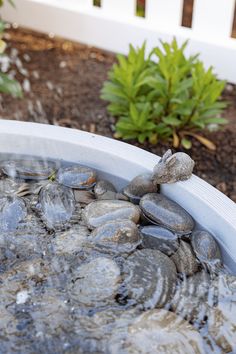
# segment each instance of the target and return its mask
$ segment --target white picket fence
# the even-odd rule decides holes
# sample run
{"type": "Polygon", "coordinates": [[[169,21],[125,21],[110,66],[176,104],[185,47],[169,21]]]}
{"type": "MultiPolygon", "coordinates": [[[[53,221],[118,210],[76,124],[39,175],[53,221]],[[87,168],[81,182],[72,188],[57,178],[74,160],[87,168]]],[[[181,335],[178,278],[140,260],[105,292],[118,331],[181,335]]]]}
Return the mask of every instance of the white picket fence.
{"type": "Polygon", "coordinates": [[[53,33],[62,37],[115,52],[128,53],[128,44],[141,45],[145,39],[149,49],[158,44],[158,39],[171,40],[174,35],[180,43],[189,38],[188,54],[199,52],[201,58],[207,66],[213,65],[220,78],[236,84],[236,39],[231,38],[232,25],[235,5],[235,0],[194,0],[192,28],[181,27],[183,0],[146,0],[146,14],[145,19],[135,16],[136,0],[103,0],[100,8],[93,6],[92,0],[15,0],[16,9],[6,4],[2,11],[2,18],[28,28],[47,33],[53,33]]]}

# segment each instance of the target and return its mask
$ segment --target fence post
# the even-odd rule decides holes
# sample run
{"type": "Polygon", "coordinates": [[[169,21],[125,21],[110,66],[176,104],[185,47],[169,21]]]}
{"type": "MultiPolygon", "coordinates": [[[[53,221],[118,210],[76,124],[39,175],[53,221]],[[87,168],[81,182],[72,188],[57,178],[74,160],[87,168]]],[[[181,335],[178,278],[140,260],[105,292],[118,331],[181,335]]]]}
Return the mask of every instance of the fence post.
{"type": "Polygon", "coordinates": [[[195,33],[200,35],[204,37],[209,37],[217,39],[221,38],[225,38],[231,36],[233,19],[234,14],[235,0],[195,0],[194,2],[193,15],[192,28],[195,33]]]}
{"type": "Polygon", "coordinates": [[[118,17],[119,16],[123,16],[127,17],[134,16],[136,11],[136,1],[134,0],[102,0],[102,8],[104,11],[105,12],[110,14],[110,15],[118,17]]]}
{"type": "Polygon", "coordinates": [[[183,8],[183,0],[146,0],[146,17],[148,21],[162,27],[175,28],[180,25],[181,25],[183,8]]]}

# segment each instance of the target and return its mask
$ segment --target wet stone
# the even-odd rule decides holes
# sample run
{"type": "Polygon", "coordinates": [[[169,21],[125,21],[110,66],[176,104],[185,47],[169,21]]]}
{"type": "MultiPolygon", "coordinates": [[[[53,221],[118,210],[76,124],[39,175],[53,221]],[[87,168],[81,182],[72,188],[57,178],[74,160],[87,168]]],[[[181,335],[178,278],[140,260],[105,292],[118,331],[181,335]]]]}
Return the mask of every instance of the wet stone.
{"type": "Polygon", "coordinates": [[[57,173],[56,179],[59,183],[71,188],[78,189],[88,189],[94,186],[96,182],[96,171],[88,167],[80,165],[74,165],[76,166],[64,167],[60,168],[57,173]]]}
{"type": "Polygon", "coordinates": [[[119,253],[124,253],[133,251],[141,242],[141,236],[136,224],[128,219],[123,221],[115,221],[106,223],[97,228],[93,230],[90,236],[90,241],[99,246],[112,252],[119,253]]]}
{"type": "Polygon", "coordinates": [[[1,196],[0,199],[0,232],[6,232],[16,230],[19,225],[20,222],[26,217],[27,213],[26,205],[24,201],[20,198],[15,196],[1,196]]]}
{"type": "Polygon", "coordinates": [[[132,203],[137,204],[139,204],[141,197],[148,193],[156,193],[158,190],[158,188],[151,178],[151,174],[150,173],[146,173],[146,174],[139,175],[134,178],[123,190],[124,195],[126,195],[132,203]]]}
{"type": "Polygon", "coordinates": [[[224,353],[236,353],[236,319],[235,315],[236,311],[236,303],[230,305],[229,307],[225,304],[222,305],[221,308],[213,308],[209,311],[208,320],[208,331],[212,338],[216,343],[222,349],[224,353]]]}
{"type": "Polygon", "coordinates": [[[58,232],[56,233],[54,239],[53,237],[51,248],[52,248],[52,252],[59,255],[64,254],[72,255],[82,250],[84,245],[86,244],[89,233],[88,229],[87,228],[83,226],[79,226],[63,232],[58,232]]]}
{"type": "Polygon", "coordinates": [[[52,175],[55,171],[56,169],[56,165],[53,161],[39,160],[34,159],[36,160],[17,160],[5,161],[1,163],[1,167],[4,173],[10,177],[15,178],[30,179],[35,180],[46,179],[52,175]]]}
{"type": "Polygon", "coordinates": [[[101,180],[97,182],[94,188],[94,192],[97,199],[115,199],[115,196],[117,192],[116,189],[112,183],[106,180],[101,180]]]}
{"type": "Polygon", "coordinates": [[[128,257],[124,264],[124,286],[127,292],[128,297],[132,299],[137,303],[142,305],[145,309],[157,307],[161,308],[169,301],[175,289],[176,279],[176,269],[174,264],[169,257],[157,250],[145,249],[141,250],[138,250],[128,257]]]}
{"type": "MultiPolygon", "coordinates": [[[[59,297],[57,291],[51,289],[45,293],[34,298],[34,305],[33,309],[31,313],[37,333],[41,333],[41,336],[37,335],[42,338],[40,339],[46,338],[51,335],[59,335],[62,330],[66,330],[70,329],[71,325],[70,324],[69,309],[67,304],[63,297],[59,297]]],[[[54,337],[55,342],[56,337],[54,337]]]]}
{"type": "Polygon", "coordinates": [[[162,227],[154,225],[149,225],[141,228],[141,233],[143,237],[143,239],[142,243],[145,248],[157,249],[163,253],[169,256],[176,252],[179,247],[179,243],[177,235],[171,231],[162,227]]]}
{"type": "Polygon", "coordinates": [[[29,186],[21,180],[15,180],[8,178],[0,180],[0,194],[3,195],[12,195],[12,194],[20,196],[19,195],[29,186]]]}
{"type": "Polygon", "coordinates": [[[190,245],[186,242],[181,240],[180,242],[180,246],[176,252],[171,256],[172,261],[175,263],[178,273],[182,273],[188,276],[193,274],[198,271],[199,265],[197,260],[193,253],[193,252],[190,245]]]}
{"type": "Polygon", "coordinates": [[[71,218],[75,209],[75,204],[73,192],[70,188],[60,185],[56,183],[50,183],[41,189],[39,196],[39,203],[38,208],[41,212],[41,216],[47,227],[49,229],[63,228],[69,221],[71,218]]]}
{"type": "MultiPolygon", "coordinates": [[[[79,312],[77,316],[76,312],[73,316],[74,320],[74,324],[77,333],[84,333],[84,337],[87,340],[80,340],[78,346],[74,346],[74,351],[69,351],[68,353],[78,354],[80,349],[82,353],[103,353],[107,352],[107,343],[113,330],[116,325],[116,321],[118,321],[120,317],[126,315],[125,309],[121,307],[112,307],[107,309],[103,311],[96,312],[91,316],[84,316],[79,312]]],[[[128,311],[127,317],[133,316],[129,313],[132,311],[128,311]]]]}
{"type": "Polygon", "coordinates": [[[11,233],[7,235],[0,235],[0,243],[3,253],[4,248],[4,253],[6,260],[6,264],[10,263],[18,259],[22,261],[28,259],[29,255],[34,256],[38,255],[39,256],[43,254],[43,245],[41,240],[38,234],[30,233],[26,232],[22,234],[15,233],[11,233]]]}
{"type": "Polygon", "coordinates": [[[75,189],[74,192],[75,201],[82,204],[86,205],[89,204],[95,200],[95,195],[91,191],[83,190],[79,190],[75,189]]]}
{"type": "Polygon", "coordinates": [[[75,280],[72,291],[74,299],[79,302],[85,305],[92,306],[96,306],[103,305],[108,303],[113,302],[119,286],[120,278],[120,270],[116,262],[108,258],[104,257],[99,257],[94,259],[87,263],[81,265],[78,269],[75,274],[75,280]]]}
{"type": "Polygon", "coordinates": [[[84,212],[84,218],[86,223],[88,227],[92,229],[102,225],[107,222],[114,221],[130,220],[136,223],[139,221],[140,216],[140,212],[139,208],[131,203],[126,201],[114,200],[99,200],[92,203],[85,207],[84,212]]]}
{"type": "Polygon", "coordinates": [[[127,354],[135,353],[144,354],[152,353],[165,354],[179,353],[184,354],[205,354],[204,345],[202,338],[196,329],[191,325],[173,313],[162,309],[148,310],[135,318],[127,324],[127,320],[125,319],[123,324],[124,325],[114,329],[108,344],[109,352],[116,354],[120,353],[127,354]]]}
{"type": "Polygon", "coordinates": [[[209,232],[205,231],[194,231],[191,236],[191,244],[194,252],[196,256],[199,260],[202,263],[211,268],[218,267],[222,264],[222,261],[220,249],[217,243],[214,238],[209,232]]]}
{"type": "MultiPolygon", "coordinates": [[[[97,181],[92,169],[80,165],[61,168],[57,176],[55,168],[47,178],[45,171],[59,163],[42,163],[31,159],[16,168],[13,179],[0,173],[0,353],[20,354],[45,353],[49,354],[120,353],[170,354],[175,353],[215,353],[236,352],[235,341],[236,334],[235,330],[236,278],[223,267],[217,244],[210,234],[204,231],[193,231],[194,221],[185,210],[167,198],[156,193],[157,187],[153,185],[154,176],[149,174],[137,176],[125,187],[126,195],[118,192],[108,180],[97,181]],[[206,346],[204,352],[199,332],[206,346]],[[215,263],[221,266],[214,272],[215,263]],[[141,197],[140,206],[134,205],[141,197]],[[60,177],[64,181],[51,181],[60,177]]],[[[178,167],[173,156],[171,160],[172,169],[178,167]]],[[[178,168],[174,177],[182,179],[178,168]]],[[[17,165],[15,160],[9,166],[17,165]]],[[[169,161],[168,153],[165,158],[169,161]]]]}
{"type": "Polygon", "coordinates": [[[235,275],[225,274],[221,273],[218,277],[215,277],[212,283],[214,290],[215,301],[217,305],[219,305],[223,303],[227,303],[230,304],[234,302],[236,305],[236,277],[235,275]]]}
{"type": "Polygon", "coordinates": [[[209,274],[204,271],[199,272],[188,278],[184,278],[178,285],[176,289],[175,295],[171,301],[171,308],[175,313],[189,321],[194,321],[195,325],[199,324],[199,325],[203,322],[207,315],[209,306],[208,303],[208,297],[212,295],[212,302],[213,300],[213,293],[214,292],[210,293],[210,278],[209,274]]]}
{"type": "Polygon", "coordinates": [[[189,234],[193,229],[195,224],[193,219],[188,212],[175,202],[160,194],[154,193],[150,193],[142,197],[140,203],[140,207],[145,216],[153,223],[165,227],[178,234],[181,235],[189,234]]]}

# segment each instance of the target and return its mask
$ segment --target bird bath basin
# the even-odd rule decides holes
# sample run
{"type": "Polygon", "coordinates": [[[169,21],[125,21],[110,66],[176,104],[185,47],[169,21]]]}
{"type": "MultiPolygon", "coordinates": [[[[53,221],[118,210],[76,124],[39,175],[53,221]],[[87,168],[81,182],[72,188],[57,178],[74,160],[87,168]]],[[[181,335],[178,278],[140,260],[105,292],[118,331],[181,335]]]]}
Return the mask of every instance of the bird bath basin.
{"type": "MultiPolygon", "coordinates": [[[[0,123],[0,143],[1,161],[5,155],[29,155],[42,158],[63,160],[75,163],[75,162],[95,168],[98,172],[99,176],[109,178],[118,189],[122,188],[126,183],[138,174],[151,171],[160,158],[152,154],[131,145],[93,134],[77,130],[41,124],[2,120],[0,123]]],[[[188,181],[175,183],[170,185],[162,185],[161,192],[178,203],[190,213],[196,221],[197,225],[211,232],[217,239],[221,247],[224,262],[236,275],[236,204],[216,189],[201,179],[193,175],[188,181]]]]}

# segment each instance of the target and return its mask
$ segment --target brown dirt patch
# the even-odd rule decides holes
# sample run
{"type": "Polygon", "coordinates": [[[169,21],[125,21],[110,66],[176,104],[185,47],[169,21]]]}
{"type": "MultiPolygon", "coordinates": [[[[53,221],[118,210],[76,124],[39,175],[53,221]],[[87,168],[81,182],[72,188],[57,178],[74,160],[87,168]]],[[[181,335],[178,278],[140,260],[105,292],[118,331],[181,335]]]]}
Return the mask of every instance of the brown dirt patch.
{"type": "MultiPolygon", "coordinates": [[[[106,103],[99,98],[101,86],[107,77],[107,72],[115,59],[114,55],[94,48],[58,39],[52,39],[47,36],[21,29],[8,31],[8,54],[14,47],[18,51],[17,56],[22,63],[22,67],[28,71],[21,73],[19,61],[12,64],[10,70],[15,70],[16,76],[24,85],[26,89],[30,87],[30,92],[25,92],[23,100],[15,99],[6,95],[1,96],[0,118],[8,119],[46,123],[71,127],[94,132],[109,137],[113,137],[115,119],[106,112],[106,103]]],[[[223,96],[229,101],[229,106],[224,115],[229,118],[229,124],[221,131],[205,134],[217,145],[217,150],[213,152],[208,150],[197,142],[193,140],[193,148],[189,153],[196,162],[195,173],[216,187],[236,202],[236,87],[228,83],[223,96]]],[[[148,144],[142,145],[132,142],[134,144],[159,155],[169,148],[169,144],[158,143],[155,147],[148,144]]]]}

